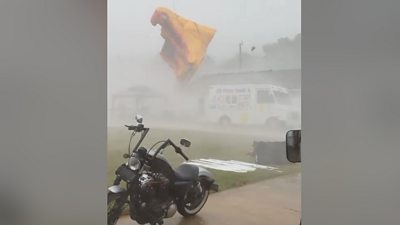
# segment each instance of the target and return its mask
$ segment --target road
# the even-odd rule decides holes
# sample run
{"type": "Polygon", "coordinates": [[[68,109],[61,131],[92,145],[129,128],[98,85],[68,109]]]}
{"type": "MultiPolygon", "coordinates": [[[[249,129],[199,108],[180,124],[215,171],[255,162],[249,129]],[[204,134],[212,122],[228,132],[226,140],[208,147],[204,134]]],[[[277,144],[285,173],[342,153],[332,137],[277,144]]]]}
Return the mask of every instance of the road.
{"type": "MultiPolygon", "coordinates": [[[[164,220],[164,225],[242,225],[246,224],[257,225],[298,225],[300,220],[301,184],[301,174],[287,175],[248,185],[238,188],[228,190],[210,195],[208,201],[200,213],[194,217],[190,218],[184,218],[177,213],[174,217],[164,220]]],[[[119,220],[118,225],[137,225],[128,217],[124,217],[119,220]]]]}

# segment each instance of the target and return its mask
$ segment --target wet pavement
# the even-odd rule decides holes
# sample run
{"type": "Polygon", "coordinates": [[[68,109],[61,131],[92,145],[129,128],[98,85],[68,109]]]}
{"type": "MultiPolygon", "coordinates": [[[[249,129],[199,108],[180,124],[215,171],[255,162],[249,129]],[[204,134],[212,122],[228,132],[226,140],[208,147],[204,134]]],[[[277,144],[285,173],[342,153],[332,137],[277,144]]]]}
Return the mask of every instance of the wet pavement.
{"type": "MultiPolygon", "coordinates": [[[[301,192],[301,174],[287,175],[248,185],[238,188],[228,190],[210,195],[208,201],[199,214],[191,218],[184,218],[177,212],[174,217],[164,220],[164,225],[242,225],[246,224],[257,225],[298,225],[300,220],[301,192]]],[[[122,217],[116,225],[135,225],[137,224],[128,217],[122,217]]]]}

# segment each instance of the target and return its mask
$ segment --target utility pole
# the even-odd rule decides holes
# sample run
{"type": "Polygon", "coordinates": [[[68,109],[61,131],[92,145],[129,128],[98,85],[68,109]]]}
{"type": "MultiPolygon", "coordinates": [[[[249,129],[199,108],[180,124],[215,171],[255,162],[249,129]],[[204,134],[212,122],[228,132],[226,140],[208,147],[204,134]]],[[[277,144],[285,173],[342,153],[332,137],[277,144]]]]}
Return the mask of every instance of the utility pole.
{"type": "Polygon", "coordinates": [[[242,48],[243,42],[242,40],[239,44],[239,66],[241,70],[242,67],[242,48]]]}

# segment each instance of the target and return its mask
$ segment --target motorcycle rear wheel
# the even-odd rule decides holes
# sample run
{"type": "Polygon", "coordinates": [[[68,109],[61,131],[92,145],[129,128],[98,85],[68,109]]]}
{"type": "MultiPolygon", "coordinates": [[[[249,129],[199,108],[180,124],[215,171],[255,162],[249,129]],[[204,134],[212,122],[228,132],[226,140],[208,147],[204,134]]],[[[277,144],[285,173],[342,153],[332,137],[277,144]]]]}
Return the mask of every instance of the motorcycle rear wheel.
{"type": "Polygon", "coordinates": [[[207,201],[208,199],[209,194],[209,190],[202,181],[200,184],[202,189],[201,193],[197,193],[199,196],[193,199],[194,198],[189,198],[190,193],[188,192],[182,200],[178,202],[177,207],[178,211],[182,216],[186,217],[196,215],[203,207],[207,201]]]}
{"type": "Polygon", "coordinates": [[[121,194],[108,193],[107,200],[107,225],[116,225],[117,222],[123,210],[124,206],[124,201],[121,194]]]}

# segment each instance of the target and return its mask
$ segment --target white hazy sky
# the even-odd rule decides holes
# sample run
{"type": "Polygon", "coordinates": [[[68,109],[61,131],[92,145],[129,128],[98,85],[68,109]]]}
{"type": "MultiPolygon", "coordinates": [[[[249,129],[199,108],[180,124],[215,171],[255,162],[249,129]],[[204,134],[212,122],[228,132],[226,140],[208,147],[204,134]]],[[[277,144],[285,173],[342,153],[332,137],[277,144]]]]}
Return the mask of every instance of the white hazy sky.
{"type": "Polygon", "coordinates": [[[141,1],[135,0],[109,0],[108,5],[109,53],[111,57],[114,54],[123,56],[127,54],[131,57],[138,58],[145,58],[158,54],[163,44],[163,40],[160,36],[160,27],[153,27],[150,23],[150,19],[156,7],[163,6],[170,8],[186,18],[191,19],[199,23],[214,27],[217,31],[213,39],[208,48],[208,54],[216,60],[220,61],[231,57],[238,52],[238,44],[242,39],[245,43],[245,47],[258,46],[261,53],[261,46],[268,42],[274,42],[277,38],[284,37],[292,37],[301,31],[301,0],[145,0],[141,1]]]}
{"type": "MultiPolygon", "coordinates": [[[[160,34],[160,26],[151,26],[150,19],[156,7],[161,6],[168,7],[182,16],[202,24],[216,28],[216,33],[208,48],[208,55],[218,63],[233,57],[238,53],[238,45],[240,41],[244,41],[243,50],[248,50],[252,46],[256,46],[256,50],[252,54],[262,55],[262,45],[276,41],[279,37],[292,37],[301,32],[301,0],[140,0],[108,0],[108,84],[109,94],[136,83],[160,83],[160,78],[168,82],[173,82],[174,74],[168,74],[162,77],[149,76],[151,69],[145,67],[150,61],[159,58],[159,53],[164,41],[160,34]]],[[[164,73],[170,73],[169,68],[165,66],[164,73]]]]}

